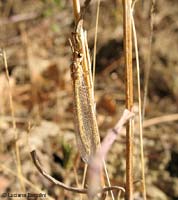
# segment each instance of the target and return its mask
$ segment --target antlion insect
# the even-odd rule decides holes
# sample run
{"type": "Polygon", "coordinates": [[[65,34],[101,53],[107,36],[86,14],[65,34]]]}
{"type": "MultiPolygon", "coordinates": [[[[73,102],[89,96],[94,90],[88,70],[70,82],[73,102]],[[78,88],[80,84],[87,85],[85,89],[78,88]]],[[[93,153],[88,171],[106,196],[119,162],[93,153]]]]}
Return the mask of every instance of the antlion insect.
{"type": "Polygon", "coordinates": [[[88,58],[86,53],[85,39],[85,35],[82,27],[83,25],[83,20],[80,20],[76,26],[75,32],[73,32],[70,42],[72,50],[73,55],[72,56],[72,63],[70,67],[71,71],[71,75],[73,83],[74,105],[74,116],[76,132],[76,137],[80,153],[82,158],[84,162],[88,163],[90,156],[95,153],[100,143],[100,139],[99,134],[96,118],[95,111],[94,100],[92,91],[93,87],[92,88],[91,68],[89,60],[88,62],[89,56],[88,58]]]}
{"type": "MultiPolygon", "coordinates": [[[[85,163],[89,164],[90,158],[94,156],[97,150],[100,145],[100,139],[98,127],[96,117],[95,109],[94,94],[92,77],[91,72],[91,65],[89,53],[87,44],[86,33],[83,29],[83,21],[81,18],[76,25],[75,32],[73,32],[70,42],[73,54],[72,59],[72,63],[70,68],[71,70],[71,75],[73,83],[74,107],[74,117],[76,133],[76,138],[81,156],[85,163]]],[[[109,178],[106,167],[105,161],[103,159],[104,168],[107,180],[109,186],[111,186],[109,178]]],[[[104,180],[101,174],[101,181],[104,186],[104,180]]],[[[111,195],[113,200],[114,200],[114,196],[111,190],[111,195]]]]}

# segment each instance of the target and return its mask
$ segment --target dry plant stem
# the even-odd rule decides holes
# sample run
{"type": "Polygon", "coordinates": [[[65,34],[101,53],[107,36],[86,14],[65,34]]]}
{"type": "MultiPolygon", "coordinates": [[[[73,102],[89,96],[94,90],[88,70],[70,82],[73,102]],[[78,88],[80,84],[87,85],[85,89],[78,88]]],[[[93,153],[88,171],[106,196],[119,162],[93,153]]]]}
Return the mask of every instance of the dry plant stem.
{"type": "Polygon", "coordinates": [[[6,56],[6,54],[4,50],[2,50],[3,60],[5,67],[8,84],[9,94],[10,109],[11,111],[12,120],[14,132],[15,149],[16,160],[17,170],[18,176],[22,191],[25,191],[25,187],[22,177],[23,177],[22,172],[21,166],[20,155],[18,141],[18,137],[16,125],[15,115],[13,102],[12,95],[12,91],[10,83],[10,79],[9,74],[7,61],[6,56]]]}
{"type": "MultiPolygon", "coordinates": [[[[102,1],[98,0],[97,3],[96,21],[95,30],[94,46],[93,59],[93,97],[94,95],[94,89],[95,79],[96,63],[96,50],[97,44],[98,28],[99,19],[100,3],[102,1]]],[[[106,178],[108,186],[112,186],[111,185],[108,172],[107,169],[106,163],[104,159],[103,159],[104,171],[106,175],[106,178]]],[[[112,200],[114,200],[114,198],[115,200],[114,195],[112,191],[110,192],[111,194],[112,200]]]]}
{"type": "Polygon", "coordinates": [[[177,121],[178,119],[178,114],[169,114],[171,115],[160,116],[162,117],[157,117],[146,120],[143,122],[143,126],[144,128],[148,127],[162,123],[172,122],[173,121],[177,121]]]}
{"type": "Polygon", "coordinates": [[[121,191],[119,191],[117,200],[120,200],[121,196],[121,191]]]}
{"type": "MultiPolygon", "coordinates": [[[[125,63],[126,71],[125,69],[126,83],[126,108],[131,111],[133,106],[133,85],[132,64],[132,31],[131,20],[132,14],[131,7],[132,1],[130,0],[123,0],[124,20],[123,19],[124,27],[124,47],[125,59],[125,63]]],[[[127,125],[126,132],[126,197],[125,195],[126,200],[133,200],[133,121],[134,120],[130,119],[127,125]]]]}
{"type": "Polygon", "coordinates": [[[77,185],[78,188],[79,186],[79,182],[77,174],[77,171],[75,167],[73,167],[74,171],[75,180],[77,185]]]}
{"type": "MultiPolygon", "coordinates": [[[[146,120],[144,120],[143,124],[143,128],[146,128],[151,126],[158,125],[162,123],[166,123],[176,121],[178,121],[178,113],[174,113],[176,114],[168,114],[163,116],[151,118],[146,120]]],[[[21,118],[15,117],[16,123],[20,123],[25,124],[23,123],[28,123],[29,119],[27,118],[21,118]]],[[[12,122],[12,117],[10,116],[2,116],[1,119],[2,120],[9,122],[12,122]]],[[[137,128],[137,123],[136,126],[137,128]]]]}
{"type": "MultiPolygon", "coordinates": [[[[57,180],[45,172],[42,168],[38,159],[38,157],[35,150],[34,149],[31,153],[32,159],[34,163],[34,164],[40,173],[47,179],[54,184],[64,189],[69,191],[83,194],[87,194],[88,189],[79,188],[73,187],[66,185],[63,183],[57,180]]],[[[107,192],[111,190],[121,190],[124,188],[116,186],[112,186],[110,187],[105,187],[100,190],[97,191],[97,193],[102,193],[107,192]]]]}
{"type": "Polygon", "coordinates": [[[24,44],[25,54],[27,62],[27,66],[28,66],[30,72],[30,76],[32,91],[32,102],[34,102],[33,111],[34,114],[37,121],[39,122],[41,117],[40,116],[40,105],[38,101],[38,92],[37,85],[38,87],[37,79],[38,81],[37,76],[36,69],[34,67],[33,54],[30,42],[29,43],[28,33],[26,32],[24,24],[21,24],[20,28],[21,32],[21,36],[23,44],[24,44]]]}
{"type": "MultiPolygon", "coordinates": [[[[146,200],[146,191],[145,174],[145,165],[144,156],[143,139],[143,132],[142,115],[142,110],[141,105],[142,107],[141,97],[140,80],[140,73],[139,58],[138,49],[137,36],[136,31],[135,24],[133,16],[133,11],[132,14],[132,20],[133,34],[135,50],[136,58],[137,76],[138,95],[139,115],[139,124],[140,140],[140,144],[141,162],[141,173],[142,181],[143,195],[143,199],[146,200]]],[[[134,8],[133,6],[133,8],[132,11],[134,8]]]]}
{"type": "Polygon", "coordinates": [[[81,13],[80,8],[80,1],[78,0],[73,0],[73,11],[76,24],[80,18],[80,11],[81,13]]]}
{"type": "MultiPolygon", "coordinates": [[[[111,184],[108,172],[105,160],[103,158],[104,171],[106,175],[106,178],[108,186],[111,187],[111,184]]],[[[114,196],[113,192],[111,190],[110,192],[112,199],[113,200],[115,199],[114,196]]]]}
{"type": "MultiPolygon", "coordinates": [[[[24,177],[22,177],[23,180],[25,184],[29,186],[35,191],[39,193],[47,193],[36,186],[24,177]]],[[[1,168],[4,172],[8,172],[7,173],[19,178],[20,178],[17,173],[16,173],[12,170],[7,167],[6,165],[2,164],[0,164],[0,170],[1,168]]],[[[55,200],[53,198],[48,195],[46,199],[49,200],[55,200]]]]}
{"type": "Polygon", "coordinates": [[[99,18],[100,4],[100,0],[97,0],[97,6],[96,19],[95,32],[94,45],[93,60],[93,86],[95,81],[95,77],[96,63],[96,50],[97,42],[98,24],[99,18]]]}
{"type": "Polygon", "coordinates": [[[121,118],[114,128],[110,130],[109,130],[106,136],[101,144],[101,146],[97,151],[95,155],[91,158],[89,165],[89,197],[91,198],[96,195],[96,190],[100,185],[99,180],[99,176],[100,172],[104,166],[102,166],[103,160],[105,160],[108,152],[110,150],[113,143],[116,139],[117,137],[120,133],[123,126],[128,120],[134,116],[135,115],[131,112],[127,110],[125,110],[121,118]]]}
{"type": "MultiPolygon", "coordinates": [[[[82,188],[85,188],[85,184],[87,173],[88,165],[89,164],[85,163],[83,175],[82,180],[82,188]]],[[[81,200],[83,200],[83,196],[81,194],[81,200]]]]}
{"type": "Polygon", "coordinates": [[[82,184],[82,188],[86,187],[85,186],[85,182],[87,173],[88,164],[85,163],[83,177],[82,184]]]}
{"type": "Polygon", "coordinates": [[[8,18],[2,19],[0,20],[0,24],[3,25],[7,25],[15,23],[18,23],[30,20],[34,20],[36,18],[40,16],[40,14],[35,12],[31,12],[31,13],[20,14],[14,15],[8,18]]]}
{"type": "MultiPolygon", "coordinates": [[[[76,182],[77,187],[78,187],[79,189],[80,185],[77,172],[78,165],[78,161],[79,155],[78,157],[79,153],[75,159],[73,167],[75,180],[76,182]]],[[[83,195],[81,193],[80,195],[80,199],[82,200],[83,199],[83,195]]]]}
{"type": "MultiPolygon", "coordinates": [[[[93,61],[93,79],[92,84],[93,82],[93,100],[94,98],[94,89],[95,77],[96,61],[96,54],[97,38],[98,26],[99,16],[100,4],[100,0],[98,0],[97,9],[96,23],[95,34],[94,48],[93,61]]],[[[108,172],[107,169],[107,168],[105,160],[103,160],[104,169],[105,175],[106,173],[106,178],[108,186],[112,186],[111,185],[108,172]]],[[[112,199],[113,200],[114,200],[114,195],[112,191],[110,191],[112,199]]],[[[91,74],[90,77],[92,77],[91,74]]],[[[91,68],[90,71],[91,73],[91,68]]]]}
{"type": "Polygon", "coordinates": [[[144,90],[143,107],[143,122],[144,120],[145,114],[145,110],[147,102],[148,87],[150,74],[152,62],[152,46],[153,30],[153,26],[154,10],[155,0],[149,0],[151,1],[150,18],[150,29],[149,42],[148,55],[147,68],[146,66],[145,77],[144,90]]]}

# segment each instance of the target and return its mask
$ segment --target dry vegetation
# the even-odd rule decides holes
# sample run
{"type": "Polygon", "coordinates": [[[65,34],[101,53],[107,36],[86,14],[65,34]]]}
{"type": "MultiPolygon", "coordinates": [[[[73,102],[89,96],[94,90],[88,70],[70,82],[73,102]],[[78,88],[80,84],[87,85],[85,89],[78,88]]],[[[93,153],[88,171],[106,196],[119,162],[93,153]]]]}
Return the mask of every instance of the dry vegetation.
{"type": "MultiPolygon", "coordinates": [[[[6,193],[48,193],[47,199],[61,200],[66,199],[79,200],[81,195],[65,191],[51,183],[40,175],[33,163],[30,154],[31,149],[37,149],[42,165],[49,174],[68,185],[81,187],[84,164],[79,155],[75,140],[75,134],[73,122],[73,107],[72,84],[70,75],[71,51],[68,39],[74,26],[72,1],[58,0],[15,0],[1,1],[0,2],[0,48],[5,48],[8,66],[8,70],[3,61],[3,54],[1,50],[0,65],[0,194],[6,193]]],[[[144,82],[149,65],[151,65],[147,101],[143,126],[147,196],[147,200],[178,200],[178,126],[177,122],[178,118],[178,55],[178,22],[178,0],[172,0],[168,1],[156,0],[152,24],[154,24],[151,51],[151,61],[149,60],[150,54],[150,1],[138,1],[135,6],[134,18],[136,26],[140,60],[141,86],[141,94],[143,98],[144,82]]],[[[123,18],[122,1],[116,0],[106,1],[102,0],[100,6],[96,62],[95,95],[98,122],[101,138],[103,139],[108,129],[114,127],[123,112],[125,105],[124,60],[123,41],[123,18]]],[[[125,186],[125,144],[126,138],[124,129],[110,150],[106,159],[111,185],[125,186]]],[[[133,52],[134,101],[135,123],[134,158],[134,199],[138,200],[142,199],[141,194],[142,189],[140,182],[141,177],[138,121],[138,100],[136,76],[136,56],[133,52]]],[[[93,54],[97,0],[91,2],[84,17],[85,21],[84,25],[88,33],[88,41],[92,56],[93,54]]]]}

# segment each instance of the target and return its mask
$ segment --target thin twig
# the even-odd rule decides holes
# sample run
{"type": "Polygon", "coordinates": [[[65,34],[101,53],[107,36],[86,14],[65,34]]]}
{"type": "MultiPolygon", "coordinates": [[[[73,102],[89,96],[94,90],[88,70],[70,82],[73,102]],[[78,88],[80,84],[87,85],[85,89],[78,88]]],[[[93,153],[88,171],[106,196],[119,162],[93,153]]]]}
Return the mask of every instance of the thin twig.
{"type": "MultiPolygon", "coordinates": [[[[96,17],[95,32],[94,45],[93,60],[93,77],[92,75],[93,79],[93,95],[94,93],[95,77],[96,65],[96,50],[97,44],[98,28],[99,20],[100,6],[100,2],[102,1],[98,0],[97,1],[97,6],[96,17]]],[[[110,188],[111,184],[107,168],[105,160],[103,159],[104,160],[100,162],[102,162],[104,167],[104,171],[106,175],[106,177],[107,183],[110,188]]],[[[111,190],[110,195],[111,193],[112,200],[116,199],[114,197],[114,195],[112,191],[111,190]]]]}
{"type": "Polygon", "coordinates": [[[165,123],[174,121],[178,121],[178,114],[176,113],[177,114],[173,114],[157,117],[146,120],[143,122],[143,126],[144,128],[148,127],[162,123],[165,123]]]}
{"type": "MultiPolygon", "coordinates": [[[[101,171],[103,166],[102,165],[104,159],[105,161],[108,152],[111,148],[112,145],[116,139],[119,134],[120,134],[121,130],[126,122],[131,118],[135,115],[134,114],[126,109],[123,114],[121,118],[113,129],[109,130],[106,136],[101,144],[101,147],[97,150],[96,154],[92,157],[90,162],[89,165],[89,198],[92,199],[92,197],[96,195],[97,188],[98,188],[100,184],[99,179],[100,171],[101,171]]],[[[105,164],[104,167],[105,169],[105,164]]]]}
{"type": "MultiPolygon", "coordinates": [[[[86,177],[87,175],[88,165],[89,164],[85,163],[83,174],[82,181],[82,188],[85,188],[86,177]]],[[[81,200],[83,200],[83,196],[81,194],[81,200]]]]}
{"type": "Polygon", "coordinates": [[[28,32],[25,30],[26,28],[27,27],[22,24],[21,23],[20,27],[22,43],[24,44],[24,48],[27,66],[29,69],[30,74],[31,88],[33,88],[32,91],[32,99],[31,99],[33,103],[32,113],[33,113],[37,121],[40,122],[41,118],[40,109],[40,105],[38,97],[38,82],[36,77],[37,77],[38,72],[37,72],[35,67],[34,66],[34,61],[32,45],[30,45],[29,37],[28,36],[28,32]]]}
{"type": "Polygon", "coordinates": [[[95,77],[96,63],[96,52],[97,40],[98,26],[99,18],[100,4],[100,0],[97,1],[97,6],[96,19],[95,32],[94,45],[93,60],[93,88],[94,86],[95,81],[95,77]]]}
{"type": "Polygon", "coordinates": [[[142,116],[142,112],[141,105],[142,107],[141,97],[140,80],[140,72],[139,59],[138,48],[137,37],[135,25],[133,14],[134,7],[135,3],[132,8],[132,20],[133,34],[135,50],[136,58],[137,77],[138,96],[139,114],[139,123],[140,141],[140,145],[141,163],[141,174],[142,178],[143,196],[144,200],[146,200],[146,191],[145,174],[145,165],[144,156],[143,139],[143,131],[142,116]]]}
{"type": "MultiPolygon", "coordinates": [[[[162,123],[167,123],[171,122],[178,121],[178,113],[173,113],[175,114],[168,114],[158,117],[156,117],[144,120],[143,124],[143,128],[146,128],[151,126],[158,125],[162,123]]],[[[26,123],[30,120],[32,119],[28,118],[25,118],[15,117],[16,123],[26,123]]],[[[3,120],[8,122],[12,122],[13,118],[10,116],[1,116],[1,120],[3,120]]],[[[137,128],[137,123],[136,126],[137,128]]],[[[66,128],[65,125],[64,127],[66,128]]]]}
{"type": "Polygon", "coordinates": [[[20,23],[20,22],[32,20],[40,16],[41,14],[33,12],[31,13],[27,13],[15,15],[10,17],[11,18],[5,19],[1,19],[0,21],[0,25],[6,25],[14,23],[20,23]]]}
{"type": "Polygon", "coordinates": [[[153,24],[154,12],[155,0],[151,0],[150,18],[150,28],[149,43],[148,54],[147,67],[145,72],[145,76],[144,91],[143,105],[143,109],[142,113],[143,111],[142,117],[143,115],[143,120],[144,122],[145,112],[147,102],[148,88],[150,74],[152,62],[152,46],[153,30],[153,24]]]}
{"type": "Polygon", "coordinates": [[[85,163],[83,175],[82,182],[82,188],[86,187],[85,186],[86,177],[87,173],[88,165],[89,164],[85,163]]]}
{"type": "MultiPolygon", "coordinates": [[[[34,163],[34,164],[40,173],[47,179],[52,183],[64,189],[69,191],[83,194],[87,194],[88,191],[89,190],[85,188],[83,189],[69,186],[57,180],[45,172],[42,168],[39,160],[35,150],[34,149],[31,153],[32,159],[34,163]]],[[[123,188],[118,186],[113,186],[109,187],[105,187],[97,191],[97,193],[102,193],[107,192],[111,190],[123,190],[123,188]]]]}
{"type": "MultiPolygon", "coordinates": [[[[105,171],[107,183],[110,188],[111,186],[111,184],[108,172],[105,160],[103,158],[104,173],[105,171]]],[[[112,200],[116,199],[114,197],[114,195],[112,191],[111,190],[110,192],[112,200]]]]}
{"type": "Polygon", "coordinates": [[[5,68],[8,85],[9,97],[9,99],[10,107],[12,119],[13,128],[14,132],[15,149],[16,160],[17,164],[16,162],[18,176],[21,187],[23,191],[25,191],[25,187],[22,177],[23,177],[22,172],[21,165],[20,154],[18,142],[18,137],[16,123],[14,107],[12,96],[12,89],[10,83],[10,79],[8,67],[6,55],[6,53],[2,48],[2,52],[3,60],[5,68]]]}

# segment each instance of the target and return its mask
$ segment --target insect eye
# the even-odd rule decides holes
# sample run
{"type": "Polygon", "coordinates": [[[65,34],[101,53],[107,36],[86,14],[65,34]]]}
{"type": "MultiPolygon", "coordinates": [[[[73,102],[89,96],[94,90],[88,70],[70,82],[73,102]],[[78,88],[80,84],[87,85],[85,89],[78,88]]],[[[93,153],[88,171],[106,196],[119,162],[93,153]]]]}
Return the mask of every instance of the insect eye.
{"type": "Polygon", "coordinates": [[[78,58],[82,58],[82,53],[78,53],[78,58]]]}

